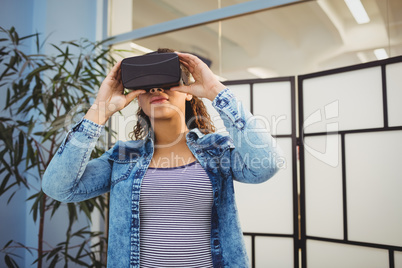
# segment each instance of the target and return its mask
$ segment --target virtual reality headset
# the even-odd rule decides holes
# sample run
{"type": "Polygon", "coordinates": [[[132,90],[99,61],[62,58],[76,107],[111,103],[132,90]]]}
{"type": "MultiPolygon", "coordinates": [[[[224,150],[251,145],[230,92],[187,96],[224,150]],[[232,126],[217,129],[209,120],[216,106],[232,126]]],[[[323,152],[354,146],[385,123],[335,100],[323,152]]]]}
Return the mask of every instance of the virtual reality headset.
{"type": "Polygon", "coordinates": [[[133,90],[140,89],[150,90],[152,88],[161,88],[168,89],[172,87],[180,85],[181,80],[186,86],[188,83],[188,78],[181,69],[178,55],[175,53],[161,53],[153,52],[145,55],[126,58],[122,60],[121,67],[121,73],[123,86],[127,89],[133,90]]]}

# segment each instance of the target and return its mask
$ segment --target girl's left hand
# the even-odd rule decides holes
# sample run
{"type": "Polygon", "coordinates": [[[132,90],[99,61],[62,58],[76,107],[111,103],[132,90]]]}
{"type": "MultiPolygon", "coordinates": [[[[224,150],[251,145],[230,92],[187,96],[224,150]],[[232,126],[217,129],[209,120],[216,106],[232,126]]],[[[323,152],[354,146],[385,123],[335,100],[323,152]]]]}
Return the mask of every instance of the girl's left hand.
{"type": "Polygon", "coordinates": [[[185,85],[181,85],[176,87],[172,87],[171,90],[178,91],[191,94],[198,97],[202,98],[206,98],[213,101],[220,91],[226,88],[218,79],[204,62],[197,57],[191,54],[175,52],[178,54],[180,61],[190,72],[194,78],[195,82],[187,86],[185,85]]]}

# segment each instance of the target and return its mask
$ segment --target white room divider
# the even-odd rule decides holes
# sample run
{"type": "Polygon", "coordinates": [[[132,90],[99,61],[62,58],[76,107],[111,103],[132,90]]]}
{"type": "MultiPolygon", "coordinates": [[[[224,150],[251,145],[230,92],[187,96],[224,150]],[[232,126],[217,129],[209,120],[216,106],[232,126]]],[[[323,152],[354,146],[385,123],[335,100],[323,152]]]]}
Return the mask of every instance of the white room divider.
{"type": "Polygon", "coordinates": [[[382,267],[387,268],[402,267],[402,167],[401,163],[402,137],[402,56],[391,59],[301,76],[299,78],[299,100],[300,130],[302,142],[300,148],[301,184],[301,209],[302,267],[312,268],[319,267],[382,267]]]}
{"type": "MultiPolygon", "coordinates": [[[[284,78],[230,81],[225,83],[242,103],[248,109],[265,125],[268,130],[276,139],[284,155],[280,170],[276,175],[265,183],[253,185],[235,182],[236,200],[249,254],[253,267],[298,267],[298,227],[297,172],[296,165],[297,159],[296,146],[295,96],[294,77],[284,78]]],[[[219,131],[224,132],[224,127],[217,113],[212,107],[209,101],[205,101],[209,111],[219,131]]]]}

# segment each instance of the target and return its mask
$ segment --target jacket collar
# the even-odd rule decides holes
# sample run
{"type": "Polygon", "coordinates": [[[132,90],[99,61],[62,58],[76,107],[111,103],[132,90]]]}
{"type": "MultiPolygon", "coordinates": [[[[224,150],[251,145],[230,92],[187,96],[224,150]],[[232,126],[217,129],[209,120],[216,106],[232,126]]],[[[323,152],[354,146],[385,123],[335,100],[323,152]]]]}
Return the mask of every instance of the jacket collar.
{"type": "MultiPolygon", "coordinates": [[[[187,141],[195,141],[205,136],[198,128],[194,128],[189,131],[186,136],[187,141]]],[[[153,142],[154,138],[154,133],[152,129],[150,129],[145,139],[147,141],[152,140],[153,142]]]]}
{"type": "Polygon", "coordinates": [[[187,141],[195,141],[205,136],[206,135],[202,133],[198,128],[193,128],[195,129],[191,129],[187,135],[186,134],[187,141]]]}

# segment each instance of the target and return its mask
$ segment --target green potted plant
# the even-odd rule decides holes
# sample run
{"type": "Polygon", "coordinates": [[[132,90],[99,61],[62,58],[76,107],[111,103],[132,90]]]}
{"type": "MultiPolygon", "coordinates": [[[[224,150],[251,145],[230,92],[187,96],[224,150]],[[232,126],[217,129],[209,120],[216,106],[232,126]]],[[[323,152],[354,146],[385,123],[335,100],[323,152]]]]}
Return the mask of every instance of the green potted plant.
{"type": "MultiPolygon", "coordinates": [[[[0,27],[0,94],[5,100],[5,105],[0,118],[0,196],[7,194],[10,203],[16,192],[26,187],[32,195],[26,200],[16,200],[20,202],[32,202],[31,213],[34,222],[38,222],[38,245],[25,245],[18,241],[11,240],[4,245],[0,245],[0,253],[8,267],[17,267],[17,257],[12,250],[16,248],[24,248],[37,258],[34,264],[38,267],[53,267],[62,263],[65,267],[72,263],[86,267],[105,267],[105,259],[106,238],[102,232],[91,232],[90,227],[91,213],[98,209],[103,217],[107,208],[107,196],[101,196],[81,203],[63,204],[48,197],[39,189],[35,189],[32,185],[37,185],[50,161],[64,138],[66,131],[76,119],[84,114],[107,72],[108,65],[114,63],[110,48],[103,45],[107,40],[100,42],[91,42],[84,39],[76,41],[63,42],[59,45],[50,44],[56,52],[52,55],[41,54],[40,49],[45,44],[40,43],[39,34],[20,37],[14,28],[4,29],[0,27]],[[46,216],[51,218],[60,208],[67,206],[68,222],[64,240],[52,245],[44,245],[45,223],[46,216]],[[21,48],[25,42],[35,42],[37,53],[25,54],[21,48]],[[74,231],[79,214],[84,214],[88,220],[87,226],[74,231]],[[95,238],[98,242],[92,245],[95,238]]],[[[99,141],[92,156],[97,157],[103,153],[106,145],[99,141]]]]}

